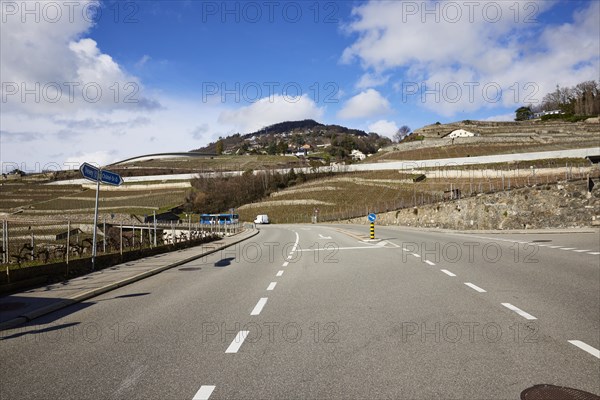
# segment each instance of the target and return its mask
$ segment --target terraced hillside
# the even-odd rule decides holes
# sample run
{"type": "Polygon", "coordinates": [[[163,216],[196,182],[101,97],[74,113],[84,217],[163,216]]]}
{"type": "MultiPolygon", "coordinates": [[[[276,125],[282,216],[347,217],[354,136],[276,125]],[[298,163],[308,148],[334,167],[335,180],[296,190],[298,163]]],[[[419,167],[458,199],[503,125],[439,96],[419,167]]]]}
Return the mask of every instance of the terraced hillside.
{"type": "Polygon", "coordinates": [[[366,215],[370,212],[384,212],[449,200],[458,197],[476,196],[483,193],[490,193],[567,180],[583,179],[590,175],[596,178],[600,176],[600,170],[584,159],[574,160],[558,159],[560,160],[533,161],[464,167],[460,166],[444,168],[416,170],[409,173],[392,170],[340,174],[334,177],[309,182],[276,192],[261,201],[241,206],[238,211],[242,220],[252,221],[257,214],[268,214],[273,223],[310,223],[316,214],[320,221],[342,220],[366,215]]]}
{"type": "MultiPolygon", "coordinates": [[[[19,183],[3,183],[0,193],[0,214],[11,219],[53,219],[70,220],[76,222],[89,222],[93,220],[95,200],[95,189],[87,185],[63,185],[57,186],[23,181],[19,183]]],[[[134,215],[140,216],[149,215],[183,204],[187,191],[185,187],[170,188],[157,185],[128,185],[119,190],[109,190],[103,187],[100,192],[99,203],[99,218],[126,222],[135,220],[134,215]]]]}
{"type": "Polygon", "coordinates": [[[466,121],[447,124],[435,124],[426,126],[417,130],[403,142],[386,148],[366,161],[367,162],[406,160],[417,160],[490,155],[583,148],[600,146],[600,124],[596,121],[571,123],[560,121],[541,121],[506,122],[466,121]],[[448,138],[448,134],[458,129],[466,130],[476,136],[470,137],[448,138]]]}

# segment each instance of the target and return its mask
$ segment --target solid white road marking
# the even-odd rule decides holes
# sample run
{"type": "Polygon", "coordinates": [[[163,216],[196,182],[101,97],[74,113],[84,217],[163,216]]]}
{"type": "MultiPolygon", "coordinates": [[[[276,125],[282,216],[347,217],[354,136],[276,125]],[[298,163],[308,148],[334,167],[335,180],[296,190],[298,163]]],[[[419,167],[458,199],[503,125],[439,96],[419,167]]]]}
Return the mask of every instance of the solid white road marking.
{"type": "Polygon", "coordinates": [[[465,282],[464,284],[473,289],[477,291],[477,292],[484,293],[487,291],[469,282],[465,282]]]}
{"type": "Polygon", "coordinates": [[[198,391],[195,395],[192,400],[208,400],[215,388],[215,386],[213,385],[202,385],[198,391]]]}
{"type": "Polygon", "coordinates": [[[277,277],[281,277],[282,276],[284,272],[283,270],[279,270],[276,275],[277,277]]]}
{"type": "Polygon", "coordinates": [[[287,261],[283,263],[282,267],[287,267],[289,264],[289,262],[287,261]]]}
{"type": "Polygon", "coordinates": [[[258,315],[260,314],[268,299],[269,298],[260,298],[253,310],[252,309],[251,315],[258,315]]]}
{"type": "Polygon", "coordinates": [[[457,276],[455,274],[445,269],[441,269],[441,271],[449,276],[453,277],[457,276]]]}
{"type": "Polygon", "coordinates": [[[435,263],[432,262],[428,260],[425,260],[425,263],[429,264],[427,265],[435,266],[435,263]]]}
{"type": "Polygon", "coordinates": [[[536,320],[537,318],[528,313],[509,303],[501,303],[502,305],[529,320],[536,320]]]}
{"type": "Polygon", "coordinates": [[[237,353],[241,346],[245,340],[249,333],[249,331],[239,331],[229,346],[226,350],[225,353],[237,353]]]}
{"type": "Polygon", "coordinates": [[[600,350],[596,349],[593,347],[581,341],[577,340],[569,340],[568,342],[576,346],[594,356],[597,358],[600,358],[600,350]]]}
{"type": "Polygon", "coordinates": [[[266,290],[268,291],[272,291],[275,287],[277,283],[278,282],[271,282],[268,286],[266,290]]]}

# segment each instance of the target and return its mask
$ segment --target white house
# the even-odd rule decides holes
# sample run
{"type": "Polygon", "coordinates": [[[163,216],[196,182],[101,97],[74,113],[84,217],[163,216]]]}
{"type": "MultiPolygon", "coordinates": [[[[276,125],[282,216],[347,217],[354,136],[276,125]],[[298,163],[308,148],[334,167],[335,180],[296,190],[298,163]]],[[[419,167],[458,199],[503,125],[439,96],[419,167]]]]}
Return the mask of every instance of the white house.
{"type": "Polygon", "coordinates": [[[353,160],[357,160],[361,161],[365,159],[366,157],[366,155],[360,151],[355,149],[351,151],[351,156],[353,160]]]}
{"type": "Polygon", "coordinates": [[[478,136],[474,133],[470,132],[463,129],[458,129],[453,131],[444,137],[451,138],[467,137],[471,137],[478,136]]]}

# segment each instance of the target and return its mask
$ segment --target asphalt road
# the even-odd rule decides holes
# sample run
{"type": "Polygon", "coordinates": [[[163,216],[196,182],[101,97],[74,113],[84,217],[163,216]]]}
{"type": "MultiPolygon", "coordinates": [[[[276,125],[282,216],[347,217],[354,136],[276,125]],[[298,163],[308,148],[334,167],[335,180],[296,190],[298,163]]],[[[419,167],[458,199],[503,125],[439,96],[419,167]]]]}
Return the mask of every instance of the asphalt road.
{"type": "Polygon", "coordinates": [[[375,242],[361,240],[368,234],[367,226],[280,225],[261,227],[261,234],[239,245],[39,319],[26,326],[2,332],[0,389],[1,399],[263,399],[316,398],[373,399],[517,399],[523,390],[539,383],[566,386],[600,395],[600,239],[599,234],[455,234],[377,227],[375,242]]]}

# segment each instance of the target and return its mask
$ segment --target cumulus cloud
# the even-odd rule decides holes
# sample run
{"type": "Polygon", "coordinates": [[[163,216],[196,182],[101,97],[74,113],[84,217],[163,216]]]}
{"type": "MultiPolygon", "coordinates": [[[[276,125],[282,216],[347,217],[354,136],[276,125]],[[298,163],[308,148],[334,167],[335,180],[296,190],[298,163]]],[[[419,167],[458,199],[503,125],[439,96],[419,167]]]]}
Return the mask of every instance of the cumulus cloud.
{"type": "MultiPolygon", "coordinates": [[[[143,86],[138,78],[128,73],[109,55],[100,50],[96,41],[85,36],[93,26],[93,19],[85,17],[82,10],[91,5],[99,5],[96,1],[85,0],[81,2],[55,2],[51,4],[59,18],[53,20],[46,16],[36,21],[32,15],[23,22],[21,12],[5,12],[0,29],[0,45],[3,50],[0,66],[2,77],[1,93],[4,112],[22,112],[29,115],[34,114],[50,115],[58,113],[75,112],[84,109],[109,112],[118,109],[139,109],[158,108],[159,104],[145,97],[143,86]],[[78,12],[71,9],[75,4],[78,8],[78,12]]],[[[24,3],[14,2],[13,7],[24,7],[24,3]]]]}
{"type": "Polygon", "coordinates": [[[398,131],[398,127],[395,122],[386,120],[379,120],[369,125],[368,126],[368,131],[373,132],[392,138],[394,134],[398,131]]]}
{"type": "Polygon", "coordinates": [[[247,106],[241,107],[234,110],[225,110],[220,114],[218,119],[219,123],[235,127],[240,133],[250,133],[278,122],[308,119],[319,119],[323,116],[324,110],[318,107],[316,103],[306,95],[298,96],[275,95],[263,98],[247,106]]]}
{"type": "MultiPolygon", "coordinates": [[[[353,8],[354,20],[345,28],[349,33],[358,35],[357,39],[344,50],[341,61],[346,63],[359,62],[365,71],[373,71],[380,76],[390,75],[397,88],[411,88],[410,95],[415,95],[413,101],[427,109],[446,116],[461,112],[540,101],[544,94],[554,89],[555,85],[570,86],[585,80],[597,79],[600,66],[600,1],[578,3],[580,8],[573,12],[569,23],[542,25],[536,21],[542,14],[556,6],[557,2],[528,0],[516,2],[443,2],[433,1],[411,2],[372,1],[353,8]],[[414,93],[412,83],[419,85],[418,91],[414,93]],[[462,93],[455,94],[457,87],[462,89],[462,93]],[[499,88],[500,95],[494,95],[499,88]]],[[[357,83],[361,85],[368,79],[364,76],[357,83]]]]}
{"type": "Polygon", "coordinates": [[[390,75],[382,75],[376,74],[369,72],[367,72],[360,77],[359,81],[355,85],[357,89],[365,89],[380,86],[388,82],[390,78],[390,75]]]}
{"type": "MultiPolygon", "coordinates": [[[[149,132],[161,137],[170,132],[157,122],[157,117],[172,116],[157,99],[150,98],[139,79],[125,70],[115,59],[101,50],[97,42],[88,36],[95,21],[82,11],[102,7],[98,1],[86,0],[78,2],[34,2],[28,9],[36,7],[53,10],[37,20],[30,13],[24,21],[18,8],[25,7],[25,2],[3,2],[0,29],[0,46],[2,50],[0,61],[0,74],[3,83],[0,88],[2,129],[0,136],[0,157],[6,165],[17,165],[24,171],[38,172],[49,163],[66,166],[68,162],[85,160],[86,156],[100,163],[108,162],[122,154],[129,155],[148,150],[149,132]],[[18,144],[27,141],[27,147],[18,144]]],[[[177,115],[178,121],[189,123],[187,116],[177,115]]],[[[199,118],[197,111],[193,116],[199,118]]]]}
{"type": "Polygon", "coordinates": [[[73,169],[75,169],[85,162],[95,165],[104,166],[114,162],[119,161],[115,158],[116,150],[108,151],[103,151],[80,152],[66,159],[65,164],[72,166],[73,169]]]}
{"type": "Polygon", "coordinates": [[[191,134],[192,137],[197,140],[205,138],[207,133],[209,132],[209,128],[208,124],[205,123],[201,125],[194,128],[191,134]]]}
{"type": "Polygon", "coordinates": [[[368,89],[356,95],[349,99],[338,113],[338,117],[345,119],[360,118],[382,115],[390,112],[390,102],[375,89],[368,89]]]}

